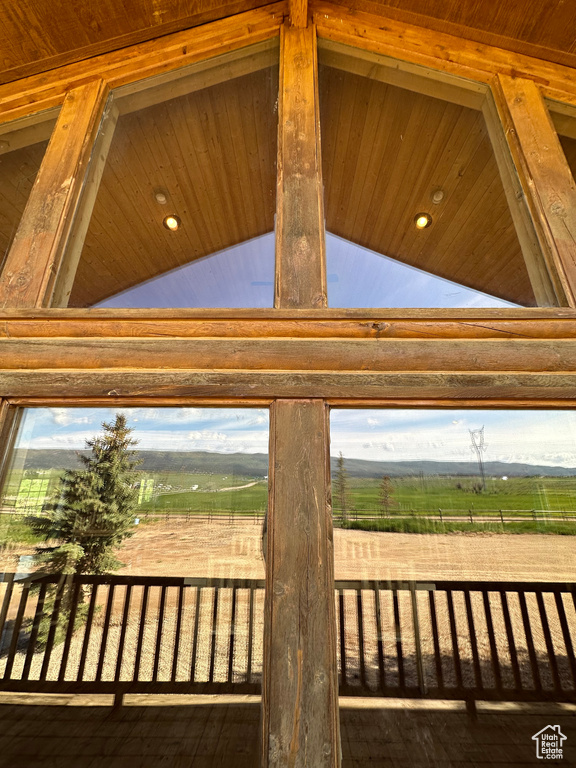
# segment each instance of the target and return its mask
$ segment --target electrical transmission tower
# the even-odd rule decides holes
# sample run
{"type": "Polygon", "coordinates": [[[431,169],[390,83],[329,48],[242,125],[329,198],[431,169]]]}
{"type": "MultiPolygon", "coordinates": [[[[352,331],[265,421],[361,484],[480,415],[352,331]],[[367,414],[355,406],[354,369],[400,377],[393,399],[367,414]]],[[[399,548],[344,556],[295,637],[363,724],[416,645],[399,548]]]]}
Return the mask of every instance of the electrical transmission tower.
{"type": "Polygon", "coordinates": [[[484,425],[481,429],[469,430],[471,439],[472,446],[476,454],[482,481],[482,487],[485,492],[486,488],[486,485],[484,468],[483,453],[485,449],[484,436],[484,425]]]}

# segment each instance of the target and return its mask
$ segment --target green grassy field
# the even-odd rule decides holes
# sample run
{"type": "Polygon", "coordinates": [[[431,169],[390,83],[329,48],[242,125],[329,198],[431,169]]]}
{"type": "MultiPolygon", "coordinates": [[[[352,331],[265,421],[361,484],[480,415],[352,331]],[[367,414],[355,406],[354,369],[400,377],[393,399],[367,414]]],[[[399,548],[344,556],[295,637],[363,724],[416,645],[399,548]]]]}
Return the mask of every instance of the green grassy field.
{"type": "MultiPolygon", "coordinates": [[[[381,530],[431,533],[482,530],[525,532],[569,533],[576,532],[576,521],[570,521],[570,514],[576,515],[576,477],[534,477],[486,478],[486,490],[479,493],[479,478],[458,476],[425,476],[390,478],[390,502],[388,509],[384,508],[379,497],[380,478],[348,478],[349,501],[346,519],[342,520],[337,495],[334,493],[334,516],[338,524],[381,530]],[[510,519],[516,517],[534,519],[503,526],[501,517],[510,519]],[[462,517],[455,522],[445,518],[462,517]],[[549,522],[550,517],[559,518],[549,522]]],[[[262,478],[212,473],[165,472],[143,472],[141,498],[134,515],[144,521],[155,516],[209,514],[220,515],[262,513],[267,509],[268,481],[262,478]]],[[[31,480],[48,484],[46,501],[57,493],[61,473],[57,469],[42,472],[12,472],[5,487],[2,503],[4,510],[26,511],[24,492],[32,487],[31,480]]],[[[0,515],[0,544],[9,541],[33,541],[23,519],[9,519],[21,516],[0,515]]],[[[30,507],[27,511],[33,514],[39,501],[32,493],[29,499],[30,507]]]]}
{"type": "Polygon", "coordinates": [[[537,534],[558,535],[576,535],[576,522],[558,522],[542,519],[534,521],[526,520],[503,524],[496,520],[487,522],[443,521],[416,516],[414,517],[397,517],[378,519],[351,519],[344,521],[335,519],[335,527],[358,530],[403,533],[432,534],[461,533],[537,534]]]}
{"type": "MultiPolygon", "coordinates": [[[[268,482],[261,478],[211,473],[147,472],[142,477],[148,484],[137,509],[138,514],[178,514],[219,512],[224,513],[239,512],[264,512],[267,507],[268,482]]],[[[2,506],[7,509],[14,508],[25,511],[28,501],[28,511],[34,512],[41,503],[35,493],[29,494],[30,480],[48,481],[45,500],[49,501],[57,492],[62,471],[54,469],[40,473],[19,471],[11,473],[4,488],[2,506]]]]}
{"type": "MultiPolygon", "coordinates": [[[[475,493],[473,488],[479,484],[479,478],[455,476],[391,478],[392,492],[388,510],[383,509],[379,496],[380,480],[349,478],[349,507],[358,515],[379,515],[387,512],[392,516],[411,514],[437,514],[440,508],[443,514],[468,516],[470,510],[475,515],[487,514],[491,516],[502,510],[509,516],[530,513],[534,510],[546,513],[576,512],[576,477],[559,478],[549,477],[511,477],[506,480],[499,478],[486,477],[486,491],[475,493]]],[[[335,512],[340,511],[335,495],[335,512]]]]}

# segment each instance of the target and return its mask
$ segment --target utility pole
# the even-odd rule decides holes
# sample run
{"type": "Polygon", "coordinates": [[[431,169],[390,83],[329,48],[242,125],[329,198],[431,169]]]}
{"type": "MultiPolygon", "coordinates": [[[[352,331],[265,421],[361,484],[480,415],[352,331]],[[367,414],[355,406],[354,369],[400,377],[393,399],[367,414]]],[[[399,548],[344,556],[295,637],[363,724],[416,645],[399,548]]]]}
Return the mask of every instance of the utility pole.
{"type": "Polygon", "coordinates": [[[484,436],[484,425],[482,428],[474,430],[469,430],[472,444],[472,446],[476,454],[482,481],[482,487],[485,492],[486,490],[486,486],[483,457],[483,453],[485,449],[484,436]]]}

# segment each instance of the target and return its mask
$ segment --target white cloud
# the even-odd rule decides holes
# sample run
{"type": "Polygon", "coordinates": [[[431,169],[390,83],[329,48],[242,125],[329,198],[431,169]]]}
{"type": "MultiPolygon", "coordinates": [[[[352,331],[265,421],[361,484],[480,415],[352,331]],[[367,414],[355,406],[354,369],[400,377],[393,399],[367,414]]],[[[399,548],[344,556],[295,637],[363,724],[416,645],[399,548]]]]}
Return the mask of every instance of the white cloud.
{"type": "Polygon", "coordinates": [[[88,424],[94,421],[87,415],[77,415],[78,413],[82,414],[82,412],[77,409],[55,407],[48,409],[54,424],[60,426],[69,426],[73,424],[88,424]]]}

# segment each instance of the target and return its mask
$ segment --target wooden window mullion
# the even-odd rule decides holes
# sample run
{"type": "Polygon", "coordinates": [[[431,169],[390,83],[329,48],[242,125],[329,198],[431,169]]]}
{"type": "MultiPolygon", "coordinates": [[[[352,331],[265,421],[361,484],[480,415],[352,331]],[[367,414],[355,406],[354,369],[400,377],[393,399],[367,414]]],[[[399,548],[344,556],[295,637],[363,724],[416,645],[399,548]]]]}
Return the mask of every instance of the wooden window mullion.
{"type": "Polygon", "coordinates": [[[336,628],[334,595],[332,527],[330,498],[329,433],[329,412],[326,403],[319,399],[305,400],[277,400],[270,408],[270,486],[267,553],[267,582],[264,639],[263,716],[262,766],[307,766],[335,768],[340,765],[340,753],[336,651],[336,628]]]}
{"type": "Polygon", "coordinates": [[[533,80],[499,74],[493,86],[496,104],[508,143],[532,217],[544,258],[546,268],[560,305],[576,307],[576,183],[572,175],[539,88],[533,80]]]}
{"type": "Polygon", "coordinates": [[[106,100],[107,88],[101,79],[74,88],[66,96],[61,111],[0,278],[0,308],[37,308],[50,306],[58,274],[75,209],[85,178],[94,142],[98,131],[106,100]]]}
{"type": "Polygon", "coordinates": [[[321,166],[316,37],[315,26],[301,28],[285,24],[281,30],[281,52],[279,94],[279,113],[276,241],[276,279],[275,308],[314,308],[327,306],[323,193],[321,166]]]}

